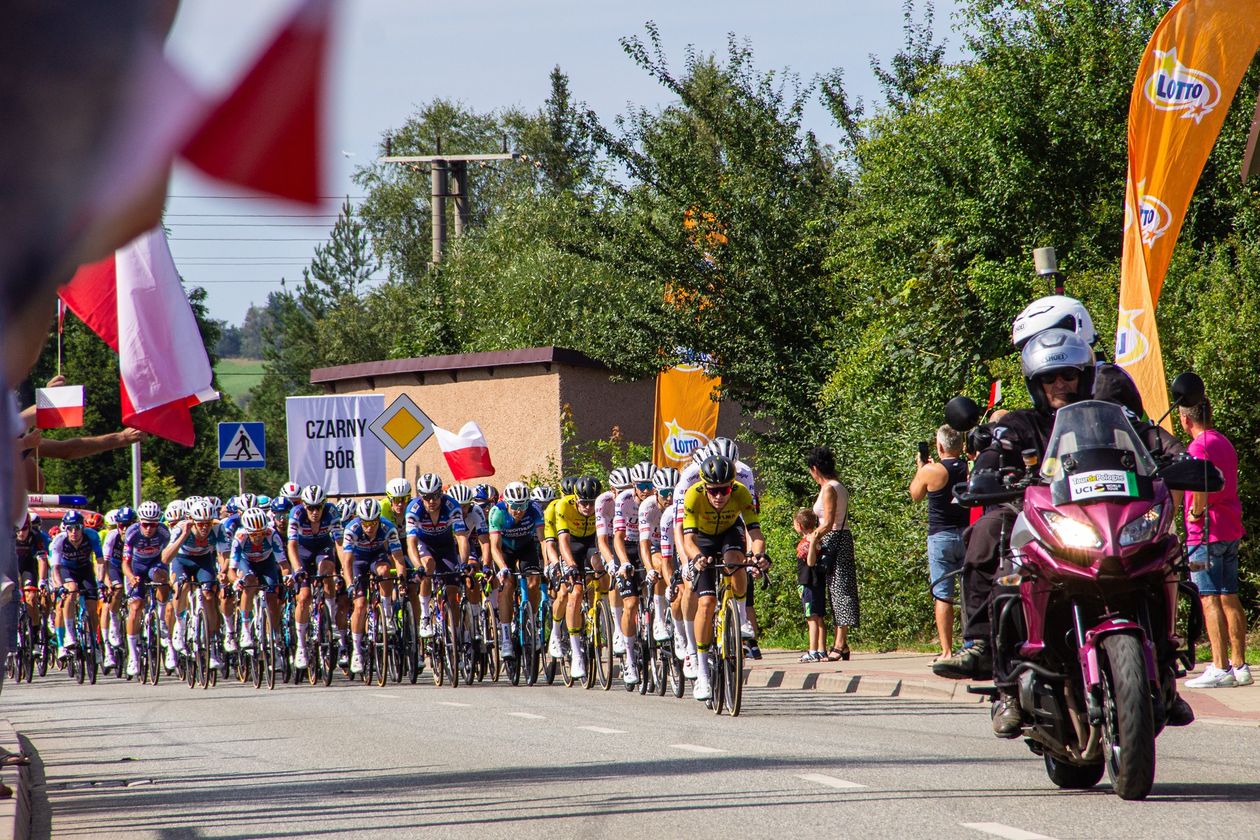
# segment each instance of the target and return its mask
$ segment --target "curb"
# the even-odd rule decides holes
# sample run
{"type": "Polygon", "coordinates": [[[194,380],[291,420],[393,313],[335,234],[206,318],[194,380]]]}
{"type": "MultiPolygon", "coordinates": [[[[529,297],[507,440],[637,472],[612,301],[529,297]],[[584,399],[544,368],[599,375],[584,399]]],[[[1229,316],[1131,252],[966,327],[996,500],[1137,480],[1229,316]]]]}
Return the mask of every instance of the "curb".
{"type": "MultiPolygon", "coordinates": [[[[29,837],[32,817],[30,799],[29,766],[0,766],[0,781],[14,792],[10,798],[0,800],[0,840],[25,840],[29,837]]],[[[13,754],[19,754],[23,751],[17,733],[9,720],[0,720],[0,750],[13,754]]]]}
{"type": "Polygon", "coordinates": [[[950,683],[856,674],[852,675],[833,672],[813,672],[764,668],[756,668],[745,671],[745,686],[763,688],[780,688],[796,690],[812,690],[861,696],[896,697],[943,702],[978,704],[986,699],[982,696],[967,692],[968,681],[950,683]]]}

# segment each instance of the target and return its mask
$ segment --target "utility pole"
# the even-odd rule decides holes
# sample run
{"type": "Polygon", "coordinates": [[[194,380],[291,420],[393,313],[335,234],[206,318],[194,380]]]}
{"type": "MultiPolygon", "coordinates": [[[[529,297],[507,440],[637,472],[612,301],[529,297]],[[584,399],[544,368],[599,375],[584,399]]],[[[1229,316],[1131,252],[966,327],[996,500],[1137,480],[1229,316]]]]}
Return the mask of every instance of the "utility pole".
{"type": "Polygon", "coordinates": [[[438,136],[435,155],[392,155],[392,141],[386,140],[386,155],[378,159],[383,163],[393,163],[416,166],[428,166],[431,178],[432,265],[436,266],[441,264],[447,238],[446,213],[446,198],[454,199],[454,231],[456,237],[462,236],[469,227],[471,210],[468,187],[468,163],[484,166],[491,162],[505,160],[515,161],[523,158],[521,154],[507,152],[505,139],[502,153],[491,154],[459,155],[444,154],[441,150],[441,138],[438,136]]]}

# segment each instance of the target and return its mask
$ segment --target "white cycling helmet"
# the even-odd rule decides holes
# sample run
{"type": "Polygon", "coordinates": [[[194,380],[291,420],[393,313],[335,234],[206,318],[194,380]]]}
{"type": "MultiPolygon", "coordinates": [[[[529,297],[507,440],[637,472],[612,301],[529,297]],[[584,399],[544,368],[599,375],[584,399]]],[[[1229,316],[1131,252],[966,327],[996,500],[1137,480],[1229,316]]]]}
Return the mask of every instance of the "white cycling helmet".
{"type": "Polygon", "coordinates": [[[187,506],[187,516],[194,521],[199,522],[205,522],[213,519],[213,512],[208,502],[203,499],[197,499],[192,504],[187,506]]]}
{"type": "Polygon", "coordinates": [[[442,492],[443,488],[443,483],[441,477],[434,473],[425,473],[418,478],[416,488],[419,494],[424,495],[431,495],[442,492]]]}
{"type": "Polygon", "coordinates": [[[325,492],[321,486],[317,484],[311,484],[303,488],[300,495],[300,500],[304,505],[315,506],[323,504],[327,498],[325,492]]]}
{"type": "Polygon", "coordinates": [[[282,486],[279,495],[296,503],[301,498],[301,486],[294,482],[288,482],[282,486]]]}
{"type": "Polygon", "coordinates": [[[411,495],[411,483],[406,479],[401,477],[390,480],[386,486],[386,495],[391,498],[409,498],[411,495]]]}
{"type": "Polygon", "coordinates": [[[373,498],[366,498],[358,501],[355,511],[359,519],[363,521],[371,521],[378,520],[381,515],[381,507],[379,502],[373,498]]]}
{"type": "Polygon", "coordinates": [[[717,455],[730,461],[735,462],[739,460],[739,451],[738,446],[734,440],[726,437],[717,437],[709,444],[708,451],[708,455],[717,455]]]}
{"type": "Polygon", "coordinates": [[[632,484],[651,482],[655,469],[654,465],[650,462],[646,461],[641,461],[629,469],[629,477],[632,484]]]}
{"type": "Polygon", "coordinates": [[[711,444],[705,444],[692,451],[691,459],[694,464],[699,465],[703,463],[707,458],[710,452],[710,448],[711,444]]]}
{"type": "Polygon", "coordinates": [[[672,492],[680,481],[680,475],[678,470],[670,467],[665,467],[657,470],[652,479],[654,487],[661,493],[672,492]]]}
{"type": "Polygon", "coordinates": [[[269,527],[269,523],[267,513],[263,509],[256,507],[252,507],[245,510],[241,516],[241,524],[244,529],[251,532],[264,530],[269,527]]]}
{"type": "Polygon", "coordinates": [[[238,497],[238,503],[242,511],[259,506],[256,494],[246,492],[242,494],[238,497]]]}
{"type": "Polygon", "coordinates": [[[1079,300],[1063,295],[1051,295],[1039,299],[1030,304],[1015,318],[1012,328],[1012,342],[1017,349],[1022,349],[1032,337],[1051,328],[1066,329],[1075,333],[1091,346],[1097,342],[1098,336],[1094,328],[1091,316],[1079,300]]]}
{"type": "Polygon", "coordinates": [[[611,488],[615,491],[623,490],[631,486],[629,471],[626,467],[616,467],[609,474],[608,481],[611,488]]]}
{"type": "Polygon", "coordinates": [[[137,510],[137,516],[140,521],[147,522],[160,522],[162,518],[162,510],[156,502],[152,501],[144,501],[137,510]]]}
{"type": "Polygon", "coordinates": [[[474,492],[472,488],[462,484],[457,484],[449,488],[449,495],[453,498],[455,502],[462,506],[471,504],[474,499],[474,492]]]}
{"type": "Polygon", "coordinates": [[[165,519],[169,522],[178,520],[184,518],[186,512],[183,500],[176,499],[170,502],[165,509],[165,519]]]}
{"type": "Polygon", "coordinates": [[[523,482],[516,481],[508,484],[504,489],[502,496],[505,502],[518,504],[530,501],[530,488],[523,482]]]}
{"type": "Polygon", "coordinates": [[[103,518],[105,525],[111,528],[117,525],[117,517],[118,509],[111,509],[106,512],[103,518]]]}
{"type": "Polygon", "coordinates": [[[555,500],[556,496],[555,490],[549,486],[541,485],[534,488],[529,497],[534,501],[545,505],[555,500]]]}

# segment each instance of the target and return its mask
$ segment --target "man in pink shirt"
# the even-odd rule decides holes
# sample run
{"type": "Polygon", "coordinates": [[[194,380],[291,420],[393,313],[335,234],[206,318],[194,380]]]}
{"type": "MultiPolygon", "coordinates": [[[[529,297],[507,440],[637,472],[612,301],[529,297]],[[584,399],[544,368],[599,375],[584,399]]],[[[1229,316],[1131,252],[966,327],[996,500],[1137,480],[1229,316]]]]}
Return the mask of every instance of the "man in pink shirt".
{"type": "Polygon", "coordinates": [[[1212,406],[1205,397],[1198,406],[1179,408],[1182,427],[1192,438],[1187,454],[1212,462],[1223,474],[1226,483],[1219,493],[1189,493],[1185,505],[1187,544],[1192,578],[1200,593],[1213,661],[1200,676],[1185,683],[1189,688],[1217,688],[1251,684],[1253,680],[1245,660],[1246,619],[1239,597],[1238,546],[1244,533],[1241,504],[1237,492],[1238,462],[1236,451],[1228,439],[1212,427],[1212,406]]]}

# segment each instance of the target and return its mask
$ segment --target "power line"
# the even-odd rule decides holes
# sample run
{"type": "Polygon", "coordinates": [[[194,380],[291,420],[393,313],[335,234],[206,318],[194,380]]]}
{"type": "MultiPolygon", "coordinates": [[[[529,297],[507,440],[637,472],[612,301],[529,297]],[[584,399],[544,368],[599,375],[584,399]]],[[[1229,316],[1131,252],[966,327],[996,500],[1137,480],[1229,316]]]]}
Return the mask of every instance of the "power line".
{"type": "MultiPolygon", "coordinates": [[[[177,195],[172,194],[166,197],[173,199],[212,199],[235,200],[266,201],[285,201],[285,199],[272,196],[250,196],[215,194],[207,195],[197,195],[193,194],[177,195]]],[[[324,200],[336,199],[341,200],[365,200],[366,196],[323,195],[316,198],[324,200]]]]}
{"type": "Polygon", "coordinates": [[[266,228],[286,228],[290,227],[305,228],[317,227],[326,229],[330,226],[326,223],[314,222],[252,223],[231,223],[183,222],[172,222],[171,226],[198,227],[206,227],[219,228],[224,227],[266,228]]]}
{"type": "Polygon", "coordinates": [[[326,238],[259,238],[237,237],[176,237],[172,236],[171,241],[204,241],[227,242],[318,242],[322,243],[330,241],[326,238]]]}
{"type": "Polygon", "coordinates": [[[164,214],[164,218],[338,218],[341,214],[330,214],[312,213],[308,214],[258,213],[175,213],[173,214],[164,214]]]}

